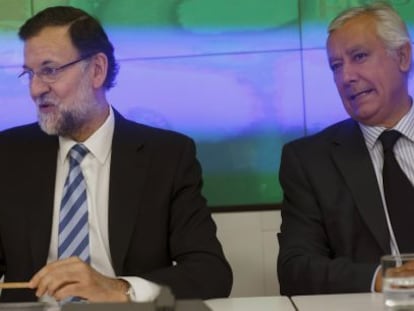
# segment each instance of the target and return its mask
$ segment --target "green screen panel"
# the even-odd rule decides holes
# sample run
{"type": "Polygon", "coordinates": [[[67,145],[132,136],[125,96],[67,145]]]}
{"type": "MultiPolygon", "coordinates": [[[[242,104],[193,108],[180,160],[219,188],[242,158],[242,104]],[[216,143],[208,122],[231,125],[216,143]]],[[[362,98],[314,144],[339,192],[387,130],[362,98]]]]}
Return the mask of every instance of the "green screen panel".
{"type": "Polygon", "coordinates": [[[304,135],[303,127],[304,121],[300,64],[301,57],[298,51],[263,53],[236,55],[220,55],[204,57],[171,58],[147,60],[130,60],[121,62],[121,70],[117,86],[109,94],[110,103],[128,118],[136,121],[185,133],[195,139],[204,174],[204,192],[211,206],[275,203],[281,200],[280,188],[277,177],[281,148],[283,144],[292,139],[304,135]]]}
{"type": "Polygon", "coordinates": [[[104,1],[69,0],[63,1],[42,0],[33,2],[35,12],[51,5],[64,4],[82,8],[100,19],[105,26],[117,50],[117,56],[120,60],[141,57],[165,57],[200,54],[239,53],[293,49],[298,49],[300,45],[299,37],[298,8],[296,1],[274,0],[226,0],[132,0],[104,1]]]}

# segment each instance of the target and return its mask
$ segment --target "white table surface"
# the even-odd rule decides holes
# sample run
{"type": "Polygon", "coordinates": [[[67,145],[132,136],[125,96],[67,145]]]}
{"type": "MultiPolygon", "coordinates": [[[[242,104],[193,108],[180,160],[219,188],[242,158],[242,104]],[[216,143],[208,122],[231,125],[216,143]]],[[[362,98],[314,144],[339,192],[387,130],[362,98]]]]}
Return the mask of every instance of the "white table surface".
{"type": "Polygon", "coordinates": [[[380,293],[360,293],[356,294],[342,294],[320,295],[298,296],[292,296],[291,299],[299,311],[319,311],[323,310],[338,311],[374,311],[383,310],[383,295],[380,293]]]}
{"type": "Polygon", "coordinates": [[[294,307],[288,297],[280,296],[273,296],[269,297],[248,297],[232,298],[216,299],[206,300],[205,303],[214,311],[280,311],[295,311],[294,307]]]}

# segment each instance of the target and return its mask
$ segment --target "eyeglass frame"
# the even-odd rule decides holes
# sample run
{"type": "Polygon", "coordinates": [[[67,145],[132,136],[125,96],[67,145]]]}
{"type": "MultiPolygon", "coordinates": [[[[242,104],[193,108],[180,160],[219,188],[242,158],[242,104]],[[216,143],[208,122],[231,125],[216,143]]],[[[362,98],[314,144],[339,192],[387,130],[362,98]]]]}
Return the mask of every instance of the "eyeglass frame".
{"type": "Polygon", "coordinates": [[[31,82],[34,76],[37,75],[40,80],[45,83],[54,83],[58,78],[58,74],[69,67],[89,58],[96,54],[97,53],[91,53],[77,59],[73,61],[57,67],[44,66],[35,72],[34,70],[25,68],[18,76],[19,79],[27,75],[28,77],[28,81],[31,82]],[[45,71],[49,70],[50,72],[49,73],[45,72],[45,71]]]}

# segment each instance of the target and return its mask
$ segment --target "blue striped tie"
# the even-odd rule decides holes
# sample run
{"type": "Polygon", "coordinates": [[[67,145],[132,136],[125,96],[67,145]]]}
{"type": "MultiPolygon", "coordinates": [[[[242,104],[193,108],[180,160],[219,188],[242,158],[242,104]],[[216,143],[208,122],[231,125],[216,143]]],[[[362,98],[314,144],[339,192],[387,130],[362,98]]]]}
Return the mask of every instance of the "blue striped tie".
{"type": "Polygon", "coordinates": [[[83,144],[77,144],[69,151],[69,161],[70,163],[69,172],[64,186],[60,210],[59,233],[58,258],[61,259],[76,256],[85,262],[90,263],[89,242],[88,213],[87,203],[86,184],[80,165],[81,162],[89,151],[83,144]]]}

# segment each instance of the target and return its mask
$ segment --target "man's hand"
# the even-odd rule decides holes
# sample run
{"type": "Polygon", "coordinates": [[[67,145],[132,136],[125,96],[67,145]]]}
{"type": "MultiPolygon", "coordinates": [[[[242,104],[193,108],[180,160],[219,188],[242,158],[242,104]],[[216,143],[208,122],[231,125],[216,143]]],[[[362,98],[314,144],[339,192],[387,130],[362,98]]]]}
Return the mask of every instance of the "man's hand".
{"type": "Polygon", "coordinates": [[[69,258],[60,260],[50,263],[45,266],[33,276],[29,283],[31,288],[36,289],[36,296],[40,297],[46,294],[52,296],[58,301],[71,296],[76,296],[91,302],[127,302],[128,298],[126,294],[129,285],[126,281],[107,277],[99,273],[88,265],[75,256],[69,258]]]}
{"type": "Polygon", "coordinates": [[[376,275],[375,284],[375,292],[382,292],[382,269],[379,269],[376,275]]]}
{"type": "MultiPolygon", "coordinates": [[[[414,261],[409,261],[398,267],[393,267],[387,268],[386,273],[386,277],[391,277],[395,278],[402,277],[407,277],[414,276],[414,261]]],[[[380,269],[377,274],[375,282],[375,291],[377,292],[382,292],[383,274],[382,269],[380,269]]]]}

